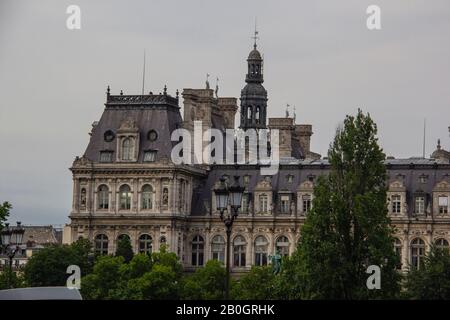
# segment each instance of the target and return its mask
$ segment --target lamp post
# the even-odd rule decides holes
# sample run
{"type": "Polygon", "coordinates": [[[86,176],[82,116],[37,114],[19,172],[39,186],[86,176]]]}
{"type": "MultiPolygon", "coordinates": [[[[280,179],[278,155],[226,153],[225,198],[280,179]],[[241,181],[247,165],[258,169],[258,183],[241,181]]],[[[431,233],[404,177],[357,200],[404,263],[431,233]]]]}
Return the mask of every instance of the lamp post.
{"type": "Polygon", "coordinates": [[[220,186],[214,190],[216,198],[216,206],[220,213],[220,218],[223,222],[225,224],[227,241],[226,246],[226,271],[225,294],[225,298],[229,300],[229,291],[230,269],[230,240],[233,222],[238,217],[238,211],[241,206],[241,202],[243,193],[245,188],[239,185],[239,176],[234,176],[234,183],[232,186],[228,187],[223,176],[220,180],[220,186]],[[227,209],[230,203],[230,211],[227,209]],[[225,216],[225,211],[228,213],[225,216]]]}
{"type": "Polygon", "coordinates": [[[17,226],[10,228],[8,223],[5,224],[5,229],[1,231],[1,242],[4,248],[5,253],[9,259],[9,268],[8,283],[8,287],[12,288],[12,267],[13,259],[16,253],[19,249],[19,247],[22,243],[23,235],[25,231],[23,227],[21,226],[21,222],[17,222],[17,226]]]}

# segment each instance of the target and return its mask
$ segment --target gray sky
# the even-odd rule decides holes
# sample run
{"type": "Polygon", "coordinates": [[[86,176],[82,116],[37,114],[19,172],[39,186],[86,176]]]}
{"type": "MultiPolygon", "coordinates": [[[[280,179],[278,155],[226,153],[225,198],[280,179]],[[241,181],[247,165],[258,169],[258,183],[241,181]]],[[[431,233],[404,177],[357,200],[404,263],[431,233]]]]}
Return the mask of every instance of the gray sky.
{"type": "Polygon", "coordinates": [[[243,86],[246,70],[246,58],[252,46],[251,36],[256,15],[260,34],[259,47],[265,58],[265,84],[269,97],[269,116],[284,116],[286,103],[297,106],[297,122],[313,124],[312,149],[324,155],[338,125],[348,113],[355,113],[358,106],[371,113],[378,125],[380,141],[386,153],[398,157],[420,156],[422,152],[423,118],[427,119],[427,156],[435,149],[437,138],[441,137],[444,148],[450,148],[447,129],[450,123],[450,2],[446,0],[415,0],[275,1],[221,1],[207,0],[171,1],[91,1],[71,0],[39,1],[1,0],[0,5],[0,201],[8,200],[14,205],[11,221],[20,220],[26,224],[62,224],[67,222],[72,200],[72,180],[69,168],[75,156],[82,155],[87,145],[91,123],[99,119],[103,109],[106,86],[110,84],[113,95],[123,89],[125,94],[137,94],[141,91],[143,50],[147,51],[146,91],[160,92],[165,84],[173,95],[176,89],[204,87],[205,73],[210,73],[213,87],[217,75],[220,79],[220,95],[238,97],[243,86]],[[381,7],[382,31],[369,31],[366,27],[366,7],[374,3],[381,7]],[[67,30],[66,25],[66,7],[75,3],[81,7],[81,30],[67,30]]]}

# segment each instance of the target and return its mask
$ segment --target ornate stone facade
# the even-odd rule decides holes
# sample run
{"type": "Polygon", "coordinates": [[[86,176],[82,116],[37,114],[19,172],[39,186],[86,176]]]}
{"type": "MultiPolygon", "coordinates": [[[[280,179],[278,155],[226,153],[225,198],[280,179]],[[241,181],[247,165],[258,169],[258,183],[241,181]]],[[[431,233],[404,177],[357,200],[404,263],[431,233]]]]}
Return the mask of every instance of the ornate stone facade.
{"type": "MultiPolygon", "coordinates": [[[[229,178],[238,175],[246,189],[240,213],[233,226],[232,241],[232,271],[236,273],[245,271],[255,264],[266,264],[269,256],[277,251],[287,255],[294,251],[300,235],[300,229],[312,205],[314,183],[319,175],[326,174],[329,167],[328,161],[310,150],[311,124],[295,124],[295,118],[273,118],[268,121],[269,129],[280,129],[280,170],[275,176],[262,176],[258,165],[177,165],[169,161],[172,149],[171,133],[180,127],[192,132],[196,120],[202,120],[204,128],[226,129],[235,127],[234,116],[238,107],[236,98],[215,97],[211,89],[184,89],[182,96],[184,100],[184,120],[181,116],[178,93],[175,98],[167,94],[167,90],[157,95],[111,95],[108,87],[104,113],[99,122],[93,126],[89,144],[84,155],[76,158],[71,169],[73,176],[73,204],[70,216],[70,240],[75,242],[80,236],[92,240],[98,253],[115,253],[118,237],[129,236],[135,252],[157,251],[164,244],[179,257],[187,271],[203,265],[210,259],[224,260],[225,254],[225,228],[216,209],[213,189],[222,176],[229,178]]],[[[387,159],[386,164],[389,176],[388,211],[396,230],[396,248],[402,256],[402,268],[417,263],[432,243],[447,245],[450,241],[450,164],[447,154],[440,147],[437,159],[387,159]]],[[[262,86],[262,59],[255,46],[248,59],[247,89],[243,90],[241,100],[241,128],[266,128],[267,93],[262,86]]]]}

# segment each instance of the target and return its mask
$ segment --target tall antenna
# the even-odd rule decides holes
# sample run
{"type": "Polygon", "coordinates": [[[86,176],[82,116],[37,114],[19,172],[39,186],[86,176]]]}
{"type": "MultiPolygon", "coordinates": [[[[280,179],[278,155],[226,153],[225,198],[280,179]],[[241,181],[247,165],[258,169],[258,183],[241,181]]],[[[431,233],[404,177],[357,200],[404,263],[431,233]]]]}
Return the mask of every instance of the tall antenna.
{"type": "Polygon", "coordinates": [[[142,87],[142,96],[144,96],[145,84],[145,74],[146,58],[146,52],[144,48],[143,66],[143,70],[142,87]]]}
{"type": "Polygon", "coordinates": [[[426,136],[426,118],[424,118],[423,133],[423,158],[425,158],[425,152],[426,136]]]}

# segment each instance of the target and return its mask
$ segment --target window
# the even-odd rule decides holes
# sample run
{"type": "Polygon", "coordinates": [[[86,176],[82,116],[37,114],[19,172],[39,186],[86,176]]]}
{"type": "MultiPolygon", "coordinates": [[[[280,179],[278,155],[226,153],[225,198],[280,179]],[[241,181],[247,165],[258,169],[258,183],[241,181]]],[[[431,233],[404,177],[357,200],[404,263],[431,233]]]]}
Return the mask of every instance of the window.
{"type": "Polygon", "coordinates": [[[246,264],[246,243],[245,239],[241,236],[236,236],[233,242],[233,265],[236,267],[244,267],[246,264]]]}
{"type": "Polygon", "coordinates": [[[144,234],[139,237],[139,253],[147,254],[151,254],[152,252],[152,240],[151,236],[147,234],[144,234]]]}
{"type": "Polygon", "coordinates": [[[448,250],[449,248],[449,243],[446,239],[440,238],[441,239],[437,239],[435,243],[436,247],[441,250],[448,250]]]}
{"type": "Polygon", "coordinates": [[[401,241],[397,238],[395,238],[394,241],[394,248],[395,252],[398,257],[399,261],[398,265],[395,267],[399,270],[401,269],[402,265],[402,245],[401,241]]]}
{"type": "Polygon", "coordinates": [[[292,182],[293,184],[293,180],[294,176],[292,175],[287,175],[286,178],[287,183],[291,184],[292,182]]]}
{"type": "Polygon", "coordinates": [[[123,210],[130,210],[131,208],[131,190],[129,186],[127,185],[122,185],[119,190],[120,202],[120,209],[123,210]]]}
{"type": "Polygon", "coordinates": [[[425,254],[425,244],[423,240],[419,238],[415,238],[411,243],[411,263],[412,267],[417,269],[420,268],[420,267],[423,262],[423,261],[425,254]]]}
{"type": "Polygon", "coordinates": [[[256,123],[259,124],[260,116],[260,107],[258,106],[257,105],[255,115],[256,123]]]}
{"type": "Polygon", "coordinates": [[[98,189],[98,209],[108,209],[109,205],[109,190],[107,186],[105,185],[100,185],[98,189]]]}
{"type": "Polygon", "coordinates": [[[109,130],[107,130],[104,134],[104,139],[106,142],[110,142],[114,140],[115,136],[113,131],[109,130]]]}
{"type": "Polygon", "coordinates": [[[394,195],[391,197],[392,207],[392,213],[400,213],[401,211],[401,196],[399,195],[394,195]]]}
{"type": "Polygon", "coordinates": [[[276,244],[276,253],[280,254],[282,256],[289,256],[289,241],[287,237],[285,236],[281,236],[277,239],[276,244]]]}
{"type": "Polygon", "coordinates": [[[104,163],[112,162],[112,158],[113,152],[111,151],[101,151],[100,154],[100,162],[106,162],[104,163]]]}
{"type": "Polygon", "coordinates": [[[438,200],[439,213],[444,214],[444,213],[448,213],[448,197],[446,196],[440,196],[439,195],[438,200]]]}
{"type": "Polygon", "coordinates": [[[108,238],[107,236],[103,234],[100,234],[96,236],[95,241],[95,249],[96,253],[100,255],[104,255],[108,254],[108,238]]]}
{"type": "Polygon", "coordinates": [[[289,213],[290,202],[290,198],[289,195],[282,195],[281,197],[281,201],[280,205],[281,213],[289,213]]]}
{"type": "Polygon", "coordinates": [[[419,182],[423,184],[427,182],[427,180],[428,176],[426,175],[421,175],[419,178],[419,182]]]}
{"type": "Polygon", "coordinates": [[[153,208],[153,189],[151,185],[150,185],[147,184],[143,186],[141,196],[141,209],[145,210],[149,210],[153,208]]]}
{"type": "Polygon", "coordinates": [[[305,214],[309,212],[311,208],[311,195],[307,194],[302,196],[302,203],[303,213],[305,213],[305,214]]]}
{"type": "Polygon", "coordinates": [[[248,187],[250,179],[250,176],[248,175],[244,175],[243,178],[243,183],[244,187],[248,187]]]}
{"type": "Polygon", "coordinates": [[[222,262],[225,262],[225,241],[223,237],[219,235],[216,235],[212,240],[211,249],[212,255],[212,259],[222,262]]]}
{"type": "Polygon", "coordinates": [[[203,265],[204,251],[204,242],[203,237],[196,235],[198,236],[195,236],[192,242],[192,265],[195,266],[201,266],[203,265]]]}
{"type": "Polygon", "coordinates": [[[134,149],[133,142],[133,138],[125,138],[122,143],[122,160],[127,161],[131,161],[133,158],[134,149]]]}
{"type": "Polygon", "coordinates": [[[154,162],[156,158],[156,155],[157,151],[153,150],[148,150],[150,151],[145,151],[144,154],[144,161],[147,162],[154,162]]]}
{"type": "Polygon", "coordinates": [[[240,209],[241,213],[248,213],[249,201],[249,195],[248,193],[244,193],[242,196],[242,200],[241,207],[240,209]]]}
{"type": "Polygon", "coordinates": [[[152,141],[156,141],[158,137],[158,135],[156,131],[155,130],[151,130],[149,131],[147,136],[148,140],[152,141]]]}
{"type": "Polygon", "coordinates": [[[259,202],[260,212],[264,213],[268,212],[268,198],[266,194],[263,194],[259,196],[259,202]]]}
{"type": "Polygon", "coordinates": [[[416,196],[415,199],[415,211],[413,211],[417,214],[424,214],[425,212],[425,197],[423,196],[416,196]]]}
{"type": "Polygon", "coordinates": [[[252,108],[250,105],[247,109],[247,119],[250,120],[252,119],[252,108]]]}
{"type": "Polygon", "coordinates": [[[87,195],[87,193],[86,188],[82,188],[80,194],[80,208],[82,209],[86,209],[87,195]]]}
{"type": "Polygon", "coordinates": [[[255,265],[258,266],[262,266],[267,265],[267,251],[268,243],[265,237],[261,236],[258,236],[255,240],[255,265]]]}

